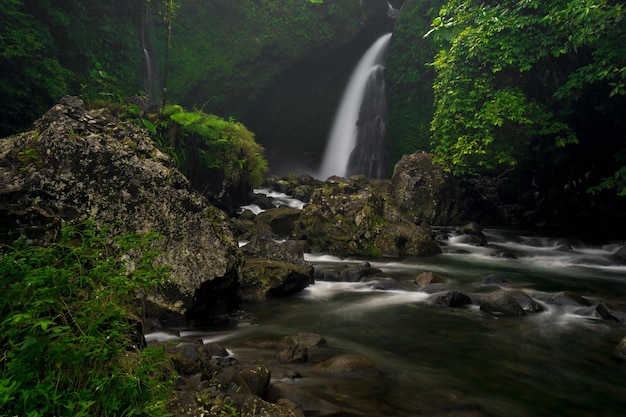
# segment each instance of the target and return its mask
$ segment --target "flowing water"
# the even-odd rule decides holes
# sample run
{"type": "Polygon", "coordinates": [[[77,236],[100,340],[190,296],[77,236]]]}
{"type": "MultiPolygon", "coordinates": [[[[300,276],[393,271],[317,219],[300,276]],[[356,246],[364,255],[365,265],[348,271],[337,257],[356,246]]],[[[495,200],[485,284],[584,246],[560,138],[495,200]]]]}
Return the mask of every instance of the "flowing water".
{"type": "MultiPolygon", "coordinates": [[[[433,415],[474,415],[520,417],[553,416],[626,416],[626,365],[614,356],[614,349],[626,333],[626,324],[602,319],[579,307],[554,305],[548,302],[549,295],[561,291],[573,291],[596,303],[603,302],[614,311],[626,311],[626,267],[613,264],[609,258],[624,242],[594,247],[575,240],[556,239],[511,231],[486,230],[489,247],[478,247],[462,244],[454,237],[441,242],[444,253],[438,256],[398,260],[368,259],[369,264],[383,271],[377,282],[316,282],[297,296],[244,307],[247,319],[223,328],[198,332],[206,343],[218,340],[240,358],[259,356],[258,350],[250,350],[250,341],[260,339],[278,340],[295,332],[311,332],[323,335],[329,344],[312,350],[309,359],[313,362],[338,353],[360,353],[376,359],[382,371],[381,375],[336,381],[319,378],[312,369],[302,371],[303,375],[296,383],[328,398],[343,399],[350,404],[359,404],[365,415],[410,416],[433,415]],[[495,318],[480,311],[476,304],[463,308],[445,308],[432,304],[433,299],[442,292],[453,289],[461,291],[476,300],[488,292],[522,290],[544,306],[544,312],[514,318],[495,318]],[[446,284],[429,292],[419,291],[412,282],[416,275],[429,270],[446,278],[446,284]],[[494,273],[510,282],[506,287],[482,284],[483,278],[494,273]],[[496,258],[490,255],[494,248],[515,252],[517,259],[496,258]]],[[[309,254],[305,257],[320,270],[341,266],[358,267],[365,259],[340,259],[322,254],[309,254]]]]}
{"type": "Polygon", "coordinates": [[[370,76],[372,75],[372,70],[380,67],[391,38],[391,32],[379,38],[365,53],[353,71],[337,111],[321,166],[317,176],[321,179],[325,179],[333,175],[347,176],[349,158],[356,145],[358,129],[357,125],[359,114],[370,76]]]}

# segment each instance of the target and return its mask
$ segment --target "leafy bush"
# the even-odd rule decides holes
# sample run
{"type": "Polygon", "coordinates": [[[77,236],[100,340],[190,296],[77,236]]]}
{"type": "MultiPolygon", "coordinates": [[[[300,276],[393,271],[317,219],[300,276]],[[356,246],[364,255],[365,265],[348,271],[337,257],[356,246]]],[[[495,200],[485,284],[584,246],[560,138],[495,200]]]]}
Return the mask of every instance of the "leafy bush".
{"type": "MultiPolygon", "coordinates": [[[[620,114],[626,92],[626,63],[624,59],[624,7],[621,2],[597,0],[574,2],[564,0],[541,2],[532,0],[492,2],[449,0],[441,9],[429,33],[441,47],[433,62],[437,74],[434,85],[435,110],[432,125],[432,145],[437,161],[443,163],[456,174],[474,173],[517,165],[532,146],[541,146],[549,150],[585,140],[585,134],[597,140],[597,132],[587,133],[588,125],[580,126],[586,115],[600,108],[599,114],[620,114]]],[[[616,134],[623,137],[623,129],[616,134]]],[[[596,127],[603,128],[604,122],[596,127]]]]}
{"type": "Polygon", "coordinates": [[[0,308],[2,320],[0,324],[0,342],[3,355],[0,359],[0,414],[26,416],[92,416],[163,415],[164,400],[169,398],[172,372],[162,348],[141,348],[142,334],[136,328],[139,319],[133,312],[136,291],[163,282],[167,271],[152,264],[156,253],[149,250],[154,235],[130,235],[117,239],[110,239],[89,223],[80,227],[63,227],[59,243],[44,247],[31,246],[22,241],[10,247],[3,247],[0,253],[0,308]]]}

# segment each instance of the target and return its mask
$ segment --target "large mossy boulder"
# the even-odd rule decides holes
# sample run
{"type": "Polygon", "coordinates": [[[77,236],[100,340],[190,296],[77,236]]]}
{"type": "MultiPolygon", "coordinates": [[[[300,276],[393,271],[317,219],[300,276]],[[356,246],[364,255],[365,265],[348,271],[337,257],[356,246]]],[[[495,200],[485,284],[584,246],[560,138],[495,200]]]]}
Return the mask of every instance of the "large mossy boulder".
{"type": "Polygon", "coordinates": [[[368,181],[362,175],[349,178],[332,177],[327,180],[323,187],[316,190],[309,204],[305,207],[299,220],[296,224],[296,234],[298,238],[307,240],[312,250],[324,252],[339,256],[353,255],[383,257],[421,256],[439,254],[441,250],[432,238],[430,230],[416,225],[402,214],[389,196],[389,181],[368,181]]]}
{"type": "Polygon", "coordinates": [[[106,226],[110,235],[119,236],[134,233],[154,232],[161,236],[153,248],[160,253],[156,261],[170,269],[170,282],[150,298],[161,314],[175,312],[174,316],[222,314],[236,304],[236,287],[243,260],[226,214],[207,203],[204,197],[192,190],[187,180],[174,166],[170,158],[157,149],[144,130],[115,117],[106,109],[87,110],[79,98],[65,97],[36,122],[30,131],[0,140],[0,240],[9,243],[21,237],[40,244],[53,242],[62,223],[93,219],[98,227],[106,226]]]}

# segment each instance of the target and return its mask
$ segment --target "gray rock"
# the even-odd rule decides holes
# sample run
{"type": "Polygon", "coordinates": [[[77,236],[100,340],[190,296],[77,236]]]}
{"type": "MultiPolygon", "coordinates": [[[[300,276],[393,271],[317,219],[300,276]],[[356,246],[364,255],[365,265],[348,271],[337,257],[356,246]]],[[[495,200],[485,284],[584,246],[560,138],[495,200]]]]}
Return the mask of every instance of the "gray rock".
{"type": "Polygon", "coordinates": [[[444,172],[443,168],[432,163],[432,155],[424,152],[419,152],[409,155],[404,155],[395,166],[391,181],[391,196],[400,209],[415,219],[424,220],[436,225],[448,225],[457,224],[469,218],[479,219],[483,218],[488,219],[493,217],[495,212],[495,205],[475,192],[474,187],[467,187],[448,173],[444,172]]]}
{"type": "Polygon", "coordinates": [[[308,349],[305,347],[301,347],[297,345],[288,345],[282,349],[278,352],[276,357],[279,362],[284,363],[302,363],[307,362],[308,358],[308,349]]]}
{"type": "Polygon", "coordinates": [[[265,223],[271,228],[272,232],[279,236],[290,236],[294,229],[294,224],[300,217],[302,211],[298,209],[283,206],[281,207],[269,209],[261,213],[256,216],[257,223],[265,223]]]}
{"type": "Polygon", "coordinates": [[[507,279],[496,274],[491,274],[489,275],[483,279],[482,284],[485,285],[491,285],[506,286],[510,283],[507,279]]]}
{"type": "MultiPolygon", "coordinates": [[[[268,402],[255,395],[240,393],[229,395],[226,399],[226,401],[231,402],[236,407],[237,416],[246,417],[296,417],[300,415],[290,408],[291,406],[284,403],[279,404],[268,402]]],[[[230,414],[219,414],[222,415],[232,415],[230,414]]]]}
{"type": "Polygon", "coordinates": [[[626,266],[626,245],[618,250],[612,255],[612,259],[621,264],[625,264],[626,266]]]}
{"type": "Polygon", "coordinates": [[[414,283],[422,288],[432,284],[436,284],[445,283],[445,279],[440,275],[433,272],[422,272],[415,278],[414,283]]]}
{"type": "Polygon", "coordinates": [[[311,333],[297,333],[287,337],[286,340],[290,344],[308,348],[323,345],[327,343],[325,338],[319,334],[311,333]]]}
{"type": "Polygon", "coordinates": [[[458,291],[450,291],[445,294],[439,296],[434,300],[434,304],[446,307],[456,308],[472,304],[472,299],[465,294],[458,291]]]}
{"type": "Polygon", "coordinates": [[[265,394],[269,385],[271,377],[271,371],[268,367],[259,365],[247,368],[240,371],[234,381],[240,386],[240,392],[257,395],[262,398],[265,394]]]}
{"type": "Polygon", "coordinates": [[[626,321],[626,313],[615,311],[610,310],[604,303],[600,303],[595,307],[595,311],[602,319],[610,321],[614,321],[622,323],[626,321]]]}
{"type": "Polygon", "coordinates": [[[489,295],[480,305],[480,310],[491,315],[501,317],[509,317],[522,316],[530,313],[534,313],[543,311],[543,307],[539,303],[523,292],[517,291],[510,292],[500,292],[489,295]]]}
{"type": "MultiPolygon", "coordinates": [[[[156,262],[170,269],[170,281],[163,289],[147,295],[152,311],[167,320],[176,321],[176,315],[192,315],[205,316],[223,313],[236,306],[235,289],[243,261],[227,215],[210,205],[204,197],[191,189],[188,180],[175,168],[171,159],[156,148],[145,131],[131,123],[123,122],[104,109],[86,110],[82,101],[74,97],[65,97],[32,126],[34,130],[0,140],[0,235],[13,239],[22,236],[37,242],[48,242],[54,239],[62,222],[94,219],[98,228],[107,225],[109,234],[115,236],[152,231],[160,235],[153,248],[160,253],[156,262]]],[[[133,269],[133,257],[129,254],[128,266],[133,269]]]]}
{"type": "Polygon", "coordinates": [[[483,233],[482,231],[483,229],[481,225],[475,222],[469,222],[457,228],[457,232],[461,234],[480,235],[484,234],[483,233]]]}
{"type": "Polygon", "coordinates": [[[593,304],[591,302],[580,295],[579,294],[567,291],[552,294],[548,297],[547,302],[552,304],[566,306],[590,306],[593,304]]]}
{"type": "Polygon", "coordinates": [[[359,255],[381,257],[422,256],[442,253],[428,231],[422,229],[402,213],[389,197],[389,182],[383,181],[367,180],[361,176],[348,178],[332,177],[327,180],[323,187],[315,191],[310,203],[305,207],[299,220],[296,225],[296,235],[301,239],[307,240],[313,250],[324,252],[340,256],[359,255]]]}
{"type": "Polygon", "coordinates": [[[242,300],[247,301],[261,301],[271,298],[277,298],[287,296],[301,291],[313,282],[313,268],[285,262],[261,258],[247,259],[243,269],[240,281],[239,294],[242,300]]]}
{"type": "Polygon", "coordinates": [[[516,254],[510,251],[506,250],[497,249],[490,252],[490,256],[498,258],[514,259],[518,258],[516,254]]]}

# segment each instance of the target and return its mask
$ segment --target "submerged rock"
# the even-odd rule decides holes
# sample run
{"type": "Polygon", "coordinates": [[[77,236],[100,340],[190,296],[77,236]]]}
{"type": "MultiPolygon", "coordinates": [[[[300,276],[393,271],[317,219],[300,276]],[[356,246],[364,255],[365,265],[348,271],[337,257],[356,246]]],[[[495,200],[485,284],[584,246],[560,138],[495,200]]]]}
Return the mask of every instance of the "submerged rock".
{"type": "Polygon", "coordinates": [[[276,381],[270,385],[267,396],[267,399],[272,402],[277,403],[281,400],[288,400],[293,403],[298,404],[307,414],[314,415],[333,415],[339,412],[340,408],[330,402],[316,396],[300,388],[282,381],[276,381]]]}
{"type": "Polygon", "coordinates": [[[372,371],[378,371],[378,367],[375,361],[368,357],[360,354],[345,354],[333,357],[317,364],[316,367],[330,372],[349,372],[372,371]]]}
{"type": "Polygon", "coordinates": [[[506,286],[510,284],[509,280],[503,277],[496,274],[491,274],[489,275],[483,279],[482,284],[485,285],[491,285],[506,286]]]}
{"type": "Polygon", "coordinates": [[[564,306],[591,306],[592,304],[590,301],[580,295],[579,294],[567,291],[564,291],[552,294],[548,297],[547,302],[552,304],[564,306]]]}

